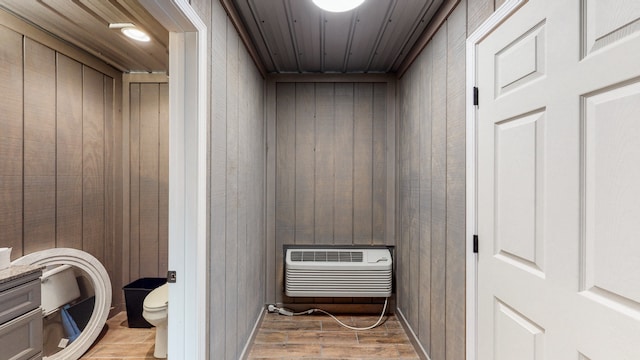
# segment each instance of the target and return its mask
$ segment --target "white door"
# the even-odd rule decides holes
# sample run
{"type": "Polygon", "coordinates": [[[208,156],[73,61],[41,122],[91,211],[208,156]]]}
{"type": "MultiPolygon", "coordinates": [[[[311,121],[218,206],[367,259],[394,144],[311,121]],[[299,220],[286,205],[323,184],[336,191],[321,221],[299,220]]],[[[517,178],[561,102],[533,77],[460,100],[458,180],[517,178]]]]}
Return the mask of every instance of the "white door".
{"type": "Polygon", "coordinates": [[[478,274],[478,353],[481,360],[535,360],[548,359],[603,360],[640,359],[640,0],[530,0],[479,44],[477,69],[479,93],[478,124],[477,205],[479,245],[478,274]]]}

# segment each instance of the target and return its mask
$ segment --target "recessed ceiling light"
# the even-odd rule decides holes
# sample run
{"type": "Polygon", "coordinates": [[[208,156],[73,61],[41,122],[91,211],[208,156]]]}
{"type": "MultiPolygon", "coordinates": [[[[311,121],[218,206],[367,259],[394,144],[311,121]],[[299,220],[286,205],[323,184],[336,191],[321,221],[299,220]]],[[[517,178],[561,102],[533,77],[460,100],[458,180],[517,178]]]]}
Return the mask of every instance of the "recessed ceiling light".
{"type": "Polygon", "coordinates": [[[345,12],[354,9],[362,4],[366,0],[312,0],[315,5],[322,9],[326,11],[333,12],[345,12]]]}
{"type": "Polygon", "coordinates": [[[121,29],[121,31],[124,35],[134,40],[144,42],[148,42],[151,40],[150,39],[149,35],[142,31],[134,27],[125,27],[121,29]]]}

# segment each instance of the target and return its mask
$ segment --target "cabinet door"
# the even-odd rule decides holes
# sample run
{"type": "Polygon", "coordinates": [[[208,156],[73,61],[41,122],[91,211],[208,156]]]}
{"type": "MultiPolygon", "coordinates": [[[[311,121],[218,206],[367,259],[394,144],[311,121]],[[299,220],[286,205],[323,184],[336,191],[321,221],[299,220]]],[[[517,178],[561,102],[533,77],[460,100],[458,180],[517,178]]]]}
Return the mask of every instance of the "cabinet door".
{"type": "Polygon", "coordinates": [[[30,312],[6,323],[0,326],[0,349],[2,349],[2,358],[9,360],[25,360],[30,359],[41,353],[43,343],[42,338],[43,323],[42,318],[42,312],[40,307],[30,312]]]}

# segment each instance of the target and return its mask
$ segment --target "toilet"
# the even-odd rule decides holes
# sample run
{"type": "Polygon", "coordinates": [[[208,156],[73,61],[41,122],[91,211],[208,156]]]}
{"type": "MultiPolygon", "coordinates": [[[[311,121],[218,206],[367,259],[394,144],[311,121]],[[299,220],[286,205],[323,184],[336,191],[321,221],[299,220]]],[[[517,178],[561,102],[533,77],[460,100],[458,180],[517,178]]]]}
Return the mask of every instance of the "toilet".
{"type": "Polygon", "coordinates": [[[165,284],[151,291],[145,298],[143,304],[143,311],[142,315],[147,322],[156,327],[156,333],[154,355],[155,358],[167,358],[167,328],[168,306],[168,284],[165,284]]]}

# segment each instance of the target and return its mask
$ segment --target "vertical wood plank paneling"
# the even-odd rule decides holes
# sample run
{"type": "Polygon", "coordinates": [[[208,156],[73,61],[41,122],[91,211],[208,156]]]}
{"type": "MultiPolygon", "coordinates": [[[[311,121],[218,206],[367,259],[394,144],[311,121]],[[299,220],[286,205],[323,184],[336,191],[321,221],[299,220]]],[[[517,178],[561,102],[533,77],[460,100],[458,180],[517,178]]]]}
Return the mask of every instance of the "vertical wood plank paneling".
{"type": "MultiPolygon", "coordinates": [[[[387,161],[395,157],[395,86],[389,86],[390,82],[281,82],[276,79],[266,93],[273,94],[275,126],[275,141],[276,153],[275,160],[270,161],[267,153],[267,172],[274,167],[273,190],[268,190],[267,199],[272,191],[275,198],[275,212],[274,260],[276,272],[269,279],[275,278],[275,302],[281,302],[283,290],[282,244],[351,245],[394,245],[394,234],[389,234],[394,228],[395,190],[394,165],[390,166],[387,161]],[[389,95],[389,88],[393,89],[393,95],[389,95]]],[[[352,303],[352,298],[300,298],[292,299],[284,297],[283,302],[310,303],[352,303]]],[[[370,302],[372,299],[359,299],[358,302],[370,302]]]]}
{"type": "Polygon", "coordinates": [[[431,267],[431,357],[435,359],[446,359],[445,342],[446,327],[445,323],[446,305],[445,291],[446,273],[446,177],[446,103],[447,31],[446,23],[435,36],[432,41],[434,49],[433,68],[434,75],[433,79],[432,120],[432,188],[431,267]]]}
{"type": "Polygon", "coordinates": [[[211,110],[210,139],[210,212],[211,296],[210,300],[211,314],[209,353],[211,359],[237,359],[248,338],[248,334],[264,304],[264,252],[265,248],[264,209],[265,146],[264,119],[264,82],[239,40],[238,36],[220,3],[215,1],[194,1],[192,5],[208,26],[211,32],[208,58],[211,63],[211,96],[209,105],[211,110]],[[216,295],[216,287],[222,290],[216,295]]]}
{"type": "MultiPolygon", "coordinates": [[[[112,283],[113,305],[121,308],[124,303],[124,292],[118,291],[127,283],[123,280],[128,274],[125,260],[128,247],[128,240],[124,239],[127,233],[124,232],[124,223],[125,215],[128,219],[128,209],[125,210],[126,201],[124,192],[125,186],[125,171],[128,177],[128,165],[124,157],[124,148],[128,146],[128,139],[125,147],[124,136],[124,87],[122,74],[115,74],[113,78],[112,100],[112,104],[106,102],[106,106],[112,106],[113,118],[113,122],[112,139],[108,139],[111,144],[111,154],[113,169],[113,208],[114,217],[113,222],[113,235],[111,239],[114,247],[114,257],[115,255],[112,283]]],[[[126,199],[130,196],[127,192],[126,199]]]]}
{"type": "Polygon", "coordinates": [[[28,95],[24,99],[24,232],[23,242],[25,253],[29,253],[55,247],[56,217],[55,212],[56,206],[55,163],[56,145],[56,67],[54,51],[30,39],[25,38],[24,45],[24,92],[28,95]]]}
{"type": "Polygon", "coordinates": [[[130,211],[129,258],[130,258],[129,267],[130,280],[140,278],[140,264],[139,260],[140,252],[140,126],[141,88],[140,84],[130,84],[130,116],[129,120],[130,145],[130,176],[129,180],[130,184],[130,211]]]}
{"type": "MultiPolygon", "coordinates": [[[[237,196],[238,200],[237,223],[237,256],[236,260],[238,275],[238,283],[250,286],[249,260],[250,253],[247,241],[247,228],[249,224],[249,218],[248,203],[251,197],[249,186],[249,149],[251,141],[248,125],[250,104],[255,100],[247,96],[238,107],[237,121],[238,125],[238,145],[237,196]]],[[[250,294],[250,289],[243,287],[238,287],[237,309],[238,334],[240,339],[248,338],[250,332],[248,318],[248,298],[250,294]]],[[[238,49],[238,99],[242,93],[248,95],[249,83],[249,72],[245,70],[248,56],[240,43],[238,49]]],[[[242,350],[244,343],[238,341],[236,352],[238,355],[242,350]]]]}
{"type": "Polygon", "coordinates": [[[212,80],[211,87],[210,179],[211,293],[210,301],[212,322],[210,328],[209,354],[212,359],[238,359],[256,320],[263,308],[265,300],[265,235],[264,220],[265,176],[264,87],[264,81],[251,61],[233,26],[219,2],[206,2],[199,2],[201,11],[206,14],[210,9],[212,38],[211,47],[212,80]]]}
{"type": "MultiPolygon", "coordinates": [[[[104,253],[104,263],[110,278],[120,279],[122,267],[118,265],[121,254],[121,245],[116,243],[121,241],[120,234],[116,234],[115,221],[118,216],[123,216],[120,210],[118,215],[115,213],[116,207],[116,202],[115,185],[123,178],[116,178],[115,173],[116,167],[114,153],[114,130],[116,123],[114,116],[114,79],[103,74],[104,94],[104,191],[104,232],[105,236],[104,253]]],[[[115,300],[120,295],[120,291],[112,294],[112,300],[115,300]]]]}
{"type": "Polygon", "coordinates": [[[447,28],[447,123],[446,180],[447,184],[446,195],[446,215],[447,219],[446,230],[446,297],[447,301],[446,310],[446,359],[451,360],[465,360],[465,277],[466,271],[465,262],[466,258],[465,245],[465,139],[466,132],[465,113],[465,56],[466,28],[465,6],[466,0],[462,0],[461,4],[456,8],[449,18],[447,28]]]}
{"type": "Polygon", "coordinates": [[[314,244],[314,192],[315,148],[315,88],[313,83],[298,83],[296,86],[295,109],[295,219],[295,244],[314,244]]]}
{"type": "Polygon", "coordinates": [[[0,229],[0,245],[13,248],[11,256],[12,260],[20,257],[23,253],[22,243],[23,233],[23,133],[23,43],[21,35],[0,25],[0,80],[0,92],[2,96],[0,103],[0,229]]]}
{"type": "MultiPolygon", "coordinates": [[[[256,145],[256,153],[260,155],[256,159],[260,165],[259,172],[256,176],[261,179],[259,192],[260,206],[256,211],[263,210],[256,215],[260,218],[259,222],[258,235],[256,239],[260,244],[259,252],[256,256],[262,260],[257,266],[259,272],[262,271],[262,274],[269,274],[265,271],[268,264],[268,260],[267,256],[274,250],[272,246],[267,247],[269,243],[267,241],[267,215],[265,213],[267,210],[267,175],[266,158],[265,153],[268,149],[267,140],[267,126],[266,111],[267,107],[266,100],[266,82],[261,73],[255,68],[255,85],[254,92],[260,101],[256,104],[255,117],[256,121],[261,123],[261,129],[259,141],[256,145]]],[[[255,279],[260,285],[260,295],[256,300],[259,306],[257,309],[258,313],[263,310],[263,305],[268,301],[266,295],[268,290],[273,291],[273,288],[269,286],[271,280],[261,277],[255,279]]]]}
{"type": "Polygon", "coordinates": [[[159,169],[158,165],[159,123],[159,85],[154,83],[140,85],[140,163],[139,167],[140,181],[139,199],[140,223],[140,277],[152,277],[157,276],[158,266],[158,231],[159,199],[158,192],[159,186],[158,177],[159,169]]]}
{"type": "Polygon", "coordinates": [[[506,0],[495,0],[494,3],[494,10],[496,10],[506,2],[506,0]]]}
{"type": "Polygon", "coordinates": [[[418,270],[420,274],[418,314],[418,322],[416,328],[420,341],[428,352],[430,351],[430,339],[431,303],[430,299],[431,287],[431,207],[431,146],[432,142],[431,129],[433,121],[432,115],[432,75],[433,46],[429,45],[424,51],[423,60],[417,66],[419,85],[419,96],[422,100],[419,105],[418,118],[420,125],[419,139],[420,145],[420,191],[419,195],[420,223],[420,245],[419,249],[420,261],[418,270]]]}
{"type": "Polygon", "coordinates": [[[96,257],[99,261],[104,262],[104,245],[105,241],[104,226],[104,118],[104,82],[102,74],[84,65],[83,86],[83,209],[83,249],[96,257]]]}
{"type": "MultiPolygon", "coordinates": [[[[410,269],[409,280],[409,295],[408,314],[409,318],[413,323],[417,323],[418,319],[418,308],[420,295],[418,290],[421,279],[421,275],[419,271],[420,258],[419,253],[420,226],[419,222],[420,218],[419,198],[420,174],[420,129],[423,124],[421,120],[414,110],[414,115],[408,125],[410,123],[408,145],[409,146],[408,161],[409,166],[408,173],[409,177],[408,210],[408,245],[409,257],[408,257],[410,269]]],[[[422,100],[419,96],[419,68],[416,68],[412,73],[411,85],[409,93],[410,105],[410,109],[419,109],[419,105],[422,100]]]]}
{"type": "Polygon", "coordinates": [[[57,53],[56,104],[56,137],[57,141],[56,160],[56,214],[57,218],[56,245],[60,247],[82,248],[82,217],[77,215],[82,213],[82,136],[77,136],[82,128],[82,102],[77,100],[82,98],[82,65],[76,61],[57,53]]]}
{"type": "Polygon", "coordinates": [[[211,278],[210,286],[211,318],[217,321],[210,321],[210,358],[222,357],[226,352],[226,298],[225,294],[226,286],[225,282],[226,276],[226,194],[227,119],[226,112],[227,95],[226,86],[226,55],[227,23],[226,14],[219,5],[212,8],[212,73],[211,106],[212,110],[211,125],[211,164],[210,168],[211,186],[210,190],[211,196],[210,226],[211,246],[211,278]]]}
{"type": "Polygon", "coordinates": [[[409,273],[410,267],[409,254],[410,244],[408,236],[409,222],[409,203],[408,199],[409,195],[409,143],[411,134],[409,122],[411,121],[412,111],[410,104],[411,79],[414,78],[410,75],[415,72],[414,68],[410,68],[403,80],[400,93],[401,97],[399,133],[400,131],[399,150],[399,167],[398,171],[399,177],[398,183],[399,187],[399,227],[397,230],[399,240],[397,246],[397,251],[398,255],[396,265],[398,282],[397,292],[399,307],[406,314],[409,310],[409,273]]]}
{"type": "Polygon", "coordinates": [[[139,80],[131,76],[127,81],[129,104],[128,108],[129,118],[129,173],[128,177],[129,183],[129,241],[121,246],[127,246],[129,256],[124,260],[131,276],[127,276],[127,280],[134,280],[139,277],[165,277],[168,265],[168,219],[169,143],[169,85],[159,76],[157,81],[139,80]]]}
{"type": "Polygon", "coordinates": [[[276,138],[276,126],[277,114],[276,110],[277,98],[276,84],[274,80],[270,79],[266,81],[265,92],[265,138],[266,160],[265,167],[266,180],[265,192],[265,211],[266,247],[265,251],[266,261],[266,277],[265,281],[266,285],[266,302],[280,300],[281,296],[278,292],[278,280],[275,275],[277,265],[276,258],[283,251],[276,247],[276,182],[277,184],[276,169],[277,165],[276,158],[277,143],[276,138]]]}
{"type": "MultiPolygon", "coordinates": [[[[314,189],[315,173],[315,85],[311,83],[295,83],[295,134],[294,161],[295,177],[294,194],[295,224],[294,243],[307,245],[315,243],[314,232],[314,189]]],[[[310,298],[299,297],[292,300],[297,303],[309,303],[314,301],[310,298]]]]}
{"type": "Polygon", "coordinates": [[[129,229],[130,237],[127,246],[129,254],[124,266],[130,270],[127,281],[142,277],[165,277],[168,265],[168,170],[169,163],[168,84],[164,82],[137,82],[134,77],[128,79],[129,95],[129,186],[129,229]]]}
{"type": "Polygon", "coordinates": [[[11,30],[0,25],[0,89],[3,98],[0,102],[0,229],[0,244],[13,247],[12,259],[40,250],[56,247],[71,247],[85,250],[96,256],[105,266],[112,277],[113,289],[120,289],[121,283],[116,257],[121,253],[115,240],[116,227],[121,225],[114,217],[121,200],[122,187],[117,183],[121,154],[117,144],[122,133],[115,133],[114,121],[120,121],[119,109],[122,90],[116,84],[121,84],[118,72],[79,50],[73,50],[27,24],[6,14],[11,30]],[[96,71],[68,57],[75,56],[103,70],[96,71]],[[56,52],[63,47],[68,56],[56,52]]]}
{"type": "Polygon", "coordinates": [[[399,215],[398,200],[399,199],[397,179],[398,148],[399,119],[397,119],[400,102],[399,98],[397,82],[395,80],[387,82],[387,95],[386,146],[386,162],[387,166],[386,181],[387,186],[386,199],[386,231],[385,238],[387,244],[392,244],[397,246],[397,233],[396,233],[399,215]]]}
{"type": "Polygon", "coordinates": [[[334,141],[335,136],[334,95],[334,84],[330,83],[318,83],[316,86],[316,128],[315,177],[315,238],[317,243],[322,244],[332,244],[334,232],[334,165],[335,157],[342,155],[336,152],[334,141]]]}
{"type": "Polygon", "coordinates": [[[354,112],[354,83],[335,83],[335,148],[336,154],[341,154],[335,160],[334,227],[334,244],[339,245],[353,244],[353,176],[354,112]]]}
{"type": "Polygon", "coordinates": [[[372,175],[372,237],[371,241],[373,245],[382,245],[386,244],[387,196],[387,146],[387,87],[386,83],[374,83],[373,88],[373,128],[372,132],[373,156],[372,162],[373,166],[372,175]]]}
{"type": "Polygon", "coordinates": [[[278,83],[276,90],[277,95],[276,104],[276,209],[276,244],[275,251],[276,257],[275,261],[276,271],[276,299],[280,302],[282,297],[283,261],[282,244],[294,244],[295,228],[295,134],[295,84],[289,83],[278,83]]]}
{"type": "MultiPolygon", "coordinates": [[[[493,13],[494,9],[494,0],[474,0],[468,2],[467,11],[467,33],[471,34],[493,13]]],[[[464,4],[459,4],[457,8],[465,8],[464,4]]]]}
{"type": "Polygon", "coordinates": [[[373,214],[372,210],[373,192],[373,89],[372,83],[359,83],[355,85],[354,108],[354,138],[353,146],[354,150],[353,171],[353,243],[364,245],[372,244],[372,220],[373,214]]]}
{"type": "Polygon", "coordinates": [[[158,276],[162,277],[168,271],[168,225],[169,207],[168,203],[169,155],[169,86],[166,82],[159,85],[159,151],[158,155],[159,161],[159,168],[158,172],[159,182],[158,194],[159,198],[158,231],[158,276]]]}
{"type": "MultiPolygon", "coordinates": [[[[407,272],[420,273],[418,320],[409,319],[410,325],[431,359],[463,359],[465,355],[465,283],[466,259],[464,231],[465,225],[465,67],[464,49],[466,36],[477,28],[504,0],[483,0],[474,2],[464,1],[460,3],[423,52],[401,80],[400,103],[405,104],[412,88],[412,78],[420,71],[419,97],[424,100],[417,109],[403,109],[400,120],[403,126],[408,122],[419,121],[420,125],[420,250],[419,267],[415,267],[411,260],[410,270],[406,270],[406,213],[404,184],[408,181],[404,160],[407,142],[411,141],[413,135],[402,129],[399,135],[399,169],[398,174],[401,227],[396,231],[400,240],[398,244],[399,251],[398,274],[403,279],[407,272]]],[[[407,305],[402,298],[414,284],[401,279],[398,283],[399,307],[404,314],[407,310],[407,305]]]]}
{"type": "MultiPolygon", "coordinates": [[[[231,23],[227,23],[227,38],[227,120],[227,165],[226,169],[227,183],[226,190],[227,194],[226,211],[227,224],[226,231],[226,258],[229,260],[226,273],[226,330],[227,334],[237,334],[238,330],[237,314],[238,286],[238,269],[237,265],[238,247],[238,136],[239,129],[238,120],[239,92],[239,77],[238,58],[239,38],[231,23]]],[[[235,336],[227,336],[225,348],[226,352],[226,358],[230,359],[238,357],[237,351],[239,338],[235,336]]]]}
{"type": "Polygon", "coordinates": [[[251,97],[248,119],[249,138],[246,140],[249,144],[249,166],[248,184],[251,196],[248,206],[248,233],[247,240],[250,257],[248,261],[249,266],[248,277],[248,299],[247,336],[250,336],[253,324],[264,309],[265,299],[265,243],[264,212],[264,179],[265,175],[264,166],[265,161],[264,132],[264,103],[263,99],[264,89],[263,80],[258,71],[252,68],[252,60],[247,54],[245,66],[249,75],[249,86],[246,91],[251,97]]]}

